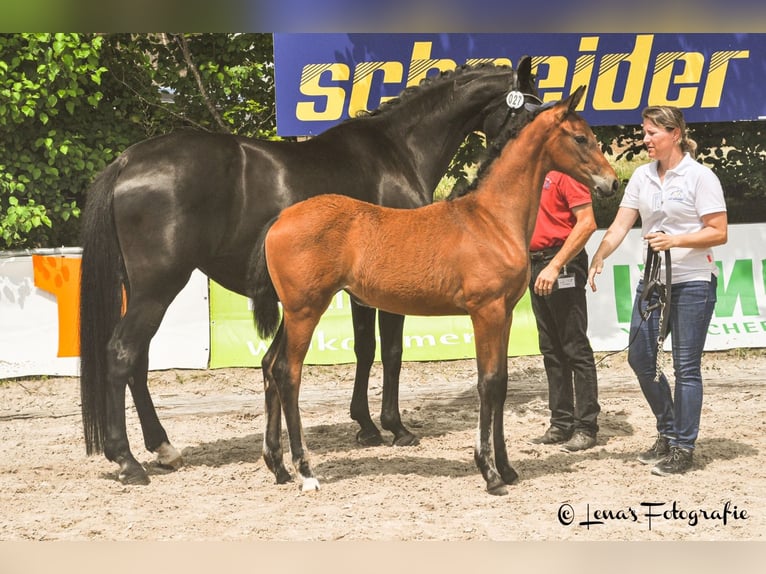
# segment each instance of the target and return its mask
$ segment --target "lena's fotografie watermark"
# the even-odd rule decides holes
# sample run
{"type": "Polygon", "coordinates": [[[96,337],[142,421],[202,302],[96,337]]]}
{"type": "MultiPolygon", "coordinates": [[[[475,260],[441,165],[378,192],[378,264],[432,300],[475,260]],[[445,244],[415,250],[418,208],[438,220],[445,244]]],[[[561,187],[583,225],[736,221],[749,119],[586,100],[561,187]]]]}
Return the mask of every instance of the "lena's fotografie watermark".
{"type": "Polygon", "coordinates": [[[719,508],[684,508],[678,501],[668,502],[640,502],[637,507],[630,506],[626,508],[612,509],[594,506],[588,503],[578,511],[569,503],[564,503],[559,506],[557,516],[559,523],[564,526],[575,526],[588,528],[617,523],[629,523],[646,524],[649,530],[663,522],[681,522],[693,527],[709,522],[716,522],[723,527],[734,521],[743,521],[749,518],[748,512],[727,500],[719,508]]]}

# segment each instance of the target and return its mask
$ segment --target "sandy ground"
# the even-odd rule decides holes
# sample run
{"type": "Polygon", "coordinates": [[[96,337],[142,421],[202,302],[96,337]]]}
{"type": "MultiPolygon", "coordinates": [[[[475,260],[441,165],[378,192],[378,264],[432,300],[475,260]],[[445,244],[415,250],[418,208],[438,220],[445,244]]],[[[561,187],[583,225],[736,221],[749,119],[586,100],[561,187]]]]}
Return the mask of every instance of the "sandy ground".
{"type": "MultiPolygon", "coordinates": [[[[692,471],[681,477],[659,478],[634,459],[637,453],[651,445],[655,435],[653,418],[621,354],[599,364],[601,428],[596,448],[575,455],[528,442],[547,428],[548,416],[546,386],[540,357],[511,358],[505,434],[512,463],[521,477],[505,497],[490,496],[473,461],[473,444],[477,415],[474,362],[408,363],[403,368],[401,404],[405,423],[422,438],[419,446],[362,448],[355,443],[356,424],[347,417],[354,366],[306,367],[301,399],[307,441],[322,490],[301,494],[296,483],[277,485],[261,459],[263,415],[260,371],[247,369],[151,372],[150,385],[159,413],[175,446],[184,452],[185,467],[167,474],[152,465],[153,455],[145,451],[132,404],[128,411],[128,428],[134,454],[150,468],[151,485],[126,487],[116,481],[116,466],[101,457],[86,457],[81,436],[78,380],[72,377],[0,381],[0,541],[331,541],[554,541],[656,540],[763,541],[766,535],[766,350],[708,353],[704,359],[705,394],[701,430],[692,471]]],[[[381,369],[375,367],[370,398],[374,412],[379,410],[381,369]]]]}

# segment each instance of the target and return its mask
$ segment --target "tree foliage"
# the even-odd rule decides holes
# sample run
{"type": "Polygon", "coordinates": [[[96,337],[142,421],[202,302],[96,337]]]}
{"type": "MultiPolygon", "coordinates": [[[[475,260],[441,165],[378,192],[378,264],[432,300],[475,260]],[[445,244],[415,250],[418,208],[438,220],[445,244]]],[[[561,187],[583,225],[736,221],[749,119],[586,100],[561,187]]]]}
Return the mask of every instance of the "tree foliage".
{"type": "MultiPolygon", "coordinates": [[[[697,123],[688,126],[689,135],[697,142],[697,159],[712,169],[721,181],[727,204],[729,222],[741,223],[766,221],[766,141],[764,134],[766,127],[763,122],[753,121],[697,123]]],[[[616,160],[626,159],[630,161],[644,150],[642,129],[640,125],[627,126],[601,126],[594,129],[604,151],[616,160]]],[[[599,226],[608,225],[617,207],[617,202],[612,202],[599,219],[599,226]]]]}
{"type": "MultiPolygon", "coordinates": [[[[0,36],[0,249],[76,245],[79,241],[79,217],[88,185],[97,173],[130,145],[147,138],[182,128],[234,133],[261,138],[275,138],[275,119],[272,35],[211,33],[191,34],[127,34],[19,33],[0,36]]],[[[766,221],[766,154],[762,122],[731,122],[691,125],[700,153],[721,179],[730,208],[730,221],[766,221]]],[[[639,126],[596,127],[597,136],[614,158],[630,158],[642,148],[639,126]]],[[[447,174],[459,186],[473,177],[472,165],[483,146],[483,138],[473,133],[460,149],[447,174]]]]}
{"type": "Polygon", "coordinates": [[[273,109],[273,61],[272,40],[270,34],[26,34],[0,34],[0,127],[3,143],[0,153],[0,249],[78,244],[78,219],[88,184],[94,176],[128,146],[148,137],[186,127],[268,138],[275,137],[275,119],[273,109]]]}

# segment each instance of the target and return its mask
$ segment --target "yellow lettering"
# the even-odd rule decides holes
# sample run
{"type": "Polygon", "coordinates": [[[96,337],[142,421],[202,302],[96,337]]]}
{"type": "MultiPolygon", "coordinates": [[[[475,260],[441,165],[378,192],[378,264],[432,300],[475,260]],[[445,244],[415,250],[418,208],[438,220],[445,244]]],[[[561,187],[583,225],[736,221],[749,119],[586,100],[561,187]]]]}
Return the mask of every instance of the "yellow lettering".
{"type": "MultiPolygon", "coordinates": [[[[652,54],[654,34],[635,35],[634,46],[630,53],[599,54],[600,36],[584,36],[580,38],[578,55],[575,59],[562,55],[532,56],[532,72],[537,75],[537,86],[542,91],[546,102],[557,101],[566,97],[570,91],[583,84],[587,90],[577,109],[583,111],[588,101],[594,111],[638,110],[649,82],[647,100],[648,105],[673,105],[687,109],[698,105],[702,108],[719,108],[730,60],[750,57],[750,50],[719,51],[712,54],[705,77],[705,57],[702,53],[681,51],[652,54]],[[653,58],[654,67],[649,78],[649,65],[653,58]]],[[[448,58],[432,58],[433,41],[413,42],[410,62],[359,62],[353,70],[345,63],[308,64],[302,71],[300,93],[308,98],[296,104],[296,118],[303,122],[340,120],[346,111],[350,117],[363,110],[372,109],[394,96],[382,96],[376,103],[374,86],[382,84],[401,85],[406,78],[405,87],[417,85],[431,73],[448,71],[457,67],[456,61],[448,58]],[[338,84],[349,80],[354,75],[350,90],[338,84]]],[[[469,58],[464,62],[468,65],[491,63],[513,67],[512,60],[502,58],[469,58]]]]}
{"type": "Polygon", "coordinates": [[[682,108],[693,108],[696,99],[704,65],[704,55],[696,52],[665,52],[657,55],[651,86],[648,97],[648,105],[670,105],[682,108]],[[672,84],[676,85],[685,84],[695,84],[695,87],[685,87],[679,88],[677,98],[669,98],[669,89],[672,84]],[[679,61],[684,63],[682,72],[673,77],[674,64],[679,61]]]}
{"type": "Polygon", "coordinates": [[[552,89],[544,95],[544,102],[559,101],[565,97],[563,90],[566,84],[568,68],[568,61],[566,57],[561,56],[532,57],[532,73],[538,76],[537,84],[540,89],[552,89]],[[547,73],[544,77],[540,77],[540,66],[547,66],[547,73]]]}
{"type": "Polygon", "coordinates": [[[354,78],[349,107],[349,116],[355,116],[359,111],[363,111],[376,108],[381,103],[392,98],[388,97],[381,97],[379,102],[371,104],[369,101],[374,74],[379,71],[382,72],[382,83],[401,83],[403,79],[403,65],[399,62],[365,62],[357,65],[354,74],[354,78]]]}
{"type": "Polygon", "coordinates": [[[422,80],[426,78],[429,71],[436,69],[441,72],[455,69],[457,65],[455,61],[450,59],[431,59],[431,54],[432,42],[415,42],[413,48],[407,82],[407,86],[417,86],[422,80]]]}
{"type": "Polygon", "coordinates": [[[325,98],[324,110],[318,109],[318,103],[314,101],[299,101],[296,106],[296,118],[302,121],[328,121],[337,120],[342,117],[346,95],[346,91],[340,86],[321,86],[321,78],[328,71],[331,81],[344,81],[350,79],[350,71],[348,65],[340,63],[332,63],[330,64],[311,64],[304,67],[301,77],[300,88],[301,94],[308,96],[325,98]]]}
{"type": "Polygon", "coordinates": [[[653,40],[653,35],[637,35],[633,52],[626,54],[607,54],[602,57],[594,93],[592,105],[594,110],[631,110],[636,109],[640,106],[653,40]],[[628,73],[622,100],[615,100],[615,91],[620,63],[626,63],[628,67],[628,73]]]}
{"type": "Polygon", "coordinates": [[[470,58],[465,61],[465,64],[469,66],[473,66],[486,63],[490,63],[499,66],[507,66],[512,67],[512,61],[507,58],[470,58]]]}
{"type": "Polygon", "coordinates": [[[719,106],[720,102],[729,61],[733,59],[749,58],[750,54],[749,50],[740,50],[736,51],[714,52],[711,57],[707,79],[700,106],[714,108],[719,106]]]}
{"type": "MultiPolygon", "coordinates": [[[[588,94],[596,58],[595,54],[584,54],[579,56],[576,60],[571,83],[571,89],[573,90],[582,85],[587,86],[584,95],[577,108],[578,112],[584,109],[588,94]]],[[[599,37],[584,37],[580,39],[579,52],[595,52],[598,47],[599,37]]]]}

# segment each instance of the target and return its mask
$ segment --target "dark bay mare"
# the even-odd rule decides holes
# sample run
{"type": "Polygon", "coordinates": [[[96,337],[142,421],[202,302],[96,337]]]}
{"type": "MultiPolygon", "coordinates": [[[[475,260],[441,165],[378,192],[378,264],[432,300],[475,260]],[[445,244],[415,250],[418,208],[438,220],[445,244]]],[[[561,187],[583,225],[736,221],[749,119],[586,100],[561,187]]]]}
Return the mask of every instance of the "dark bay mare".
{"type": "MultiPolygon", "coordinates": [[[[119,480],[126,484],[148,484],[147,472],[130,451],[125,422],[126,386],[130,389],[140,421],[146,449],[157,454],[159,465],[175,469],[182,463],[181,454],[171,444],[157,414],[147,386],[148,347],[168,307],[197,267],[227,289],[246,295],[249,254],[265,225],[286,207],[316,194],[341,193],[369,202],[402,209],[430,204],[436,187],[460,144],[471,131],[482,130],[491,138],[517,113],[505,103],[509,89],[536,94],[530,58],[523,58],[516,69],[489,65],[464,67],[421,82],[366,116],[350,119],[306,142],[273,142],[226,135],[184,131],[143,141],[129,148],[99,175],[89,192],[84,216],[81,291],[81,390],[84,433],[88,455],[100,452],[119,465],[119,480]]],[[[401,362],[403,316],[380,311],[379,324],[384,375],[380,424],[393,433],[395,445],[415,444],[418,439],[403,426],[399,413],[398,391],[401,362]]],[[[361,426],[357,439],[364,444],[378,444],[383,440],[370,415],[367,397],[368,380],[375,353],[375,310],[352,303],[357,368],[350,414],[361,426]]]]}
{"type": "Polygon", "coordinates": [[[255,321],[262,336],[276,335],[262,362],[266,388],[266,424],[262,456],[280,483],[292,479],[283,462],[281,442],[281,413],[285,416],[293,464],[307,491],[320,487],[308,459],[299,410],[299,392],[303,362],[317,323],[338,290],[345,290],[360,303],[402,315],[469,315],[474,326],[480,406],[474,457],[491,494],[505,494],[518,475],[509,463],[504,436],[503,409],[507,391],[507,354],[513,309],[527,288],[530,273],[528,249],[538,210],[544,175],[554,169],[569,174],[599,195],[610,196],[619,188],[616,174],[602,153],[589,125],[574,111],[585,90],[581,86],[567,100],[541,110],[504,149],[484,173],[475,191],[460,198],[409,210],[390,209],[335,194],[314,197],[284,210],[254,248],[251,277],[255,321]],[[278,299],[284,308],[280,323],[278,299]]]}

